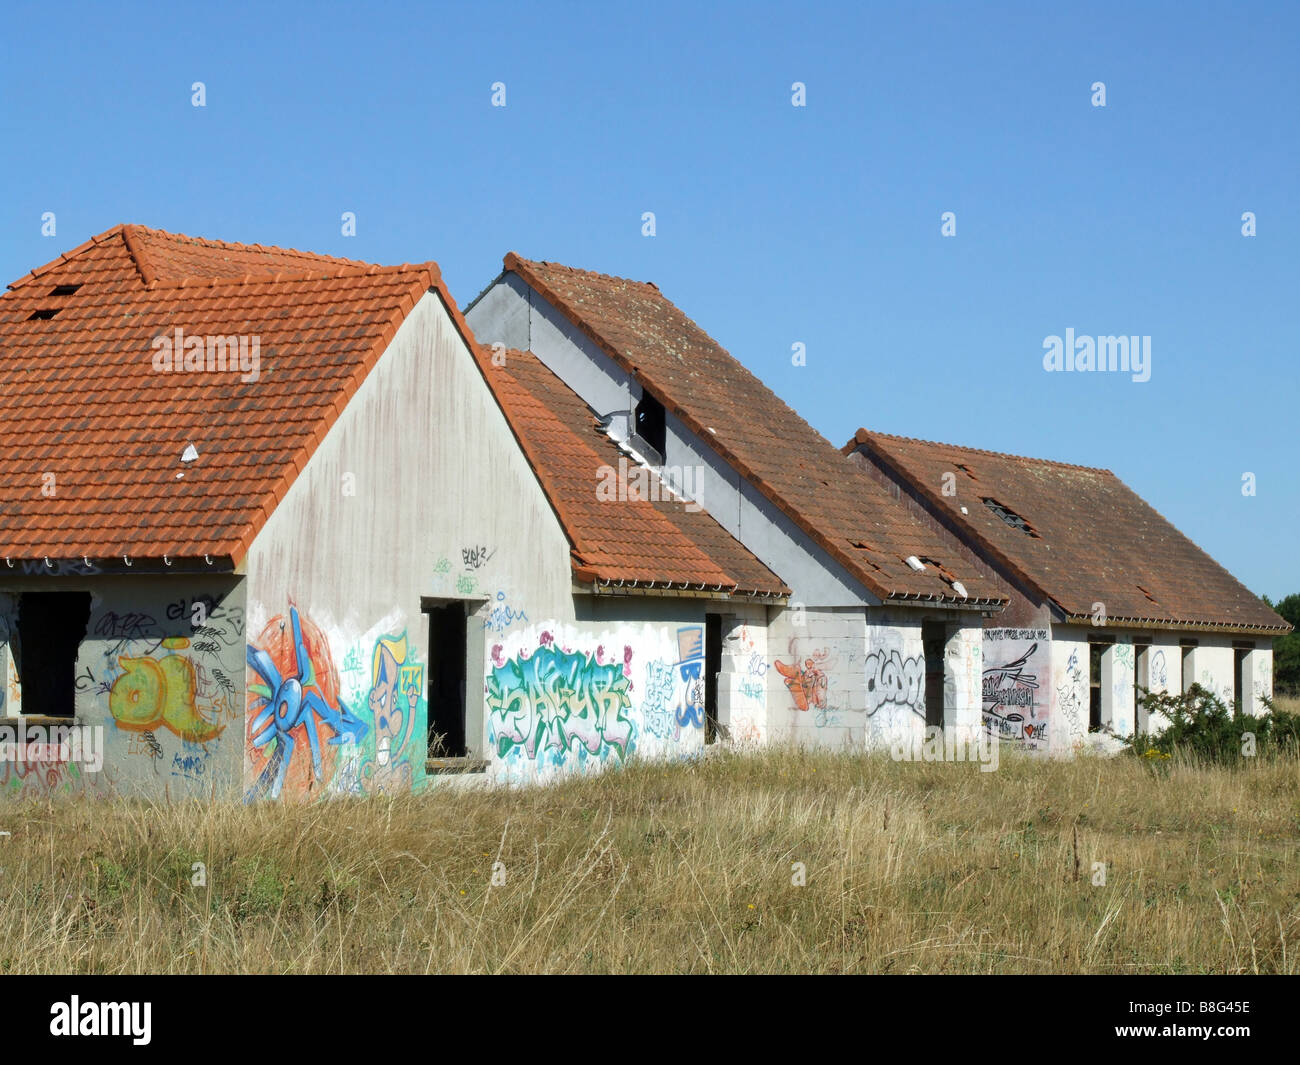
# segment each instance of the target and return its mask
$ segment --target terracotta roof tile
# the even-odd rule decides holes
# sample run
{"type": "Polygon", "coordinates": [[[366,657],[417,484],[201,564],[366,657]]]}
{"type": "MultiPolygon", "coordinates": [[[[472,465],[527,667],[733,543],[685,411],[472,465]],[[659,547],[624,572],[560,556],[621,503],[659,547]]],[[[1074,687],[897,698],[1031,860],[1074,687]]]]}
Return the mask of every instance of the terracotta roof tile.
{"type": "Polygon", "coordinates": [[[200,240],[136,226],[117,226],[15,281],[0,299],[0,555],[14,559],[66,557],[228,557],[236,562],[380,354],[411,306],[431,287],[439,291],[467,338],[468,332],[432,263],[394,269],[282,249],[200,240]],[[177,328],[188,337],[219,335],[258,337],[260,362],[259,380],[243,382],[239,372],[160,372],[153,369],[154,339],[177,328]],[[191,442],[199,450],[199,460],[183,465],[180,455],[191,442]],[[41,493],[45,473],[55,475],[53,497],[41,493]],[[60,295],[57,286],[79,286],[60,295]]]}
{"type": "Polygon", "coordinates": [[[482,371],[560,519],[572,546],[572,562],[579,579],[662,585],[689,585],[694,589],[783,596],[790,593],[778,578],[702,509],[687,509],[648,470],[649,498],[638,498],[635,491],[614,499],[600,497],[597,491],[608,471],[620,471],[620,462],[629,462],[629,484],[638,465],[604,433],[591,409],[530,352],[505,351],[504,366],[494,362],[491,351],[477,350],[482,371]]]}
{"type": "Polygon", "coordinates": [[[975,601],[1006,602],[993,581],[971,571],[940,534],[896,502],[888,491],[861,471],[652,285],[507,254],[504,268],[519,275],[696,434],[713,445],[721,456],[877,597],[963,600],[931,566],[917,573],[905,561],[910,555],[929,557],[945,563],[975,601]]]}
{"type": "Polygon", "coordinates": [[[1090,620],[1094,603],[1102,603],[1111,624],[1128,620],[1179,627],[1191,625],[1287,632],[1289,625],[1109,471],[860,430],[844,450],[862,447],[910,484],[933,506],[945,511],[974,548],[1053,601],[1074,619],[1090,620]],[[935,490],[947,473],[955,476],[956,494],[946,496],[935,490]],[[1009,517],[1003,517],[983,500],[993,500],[1009,517]]]}

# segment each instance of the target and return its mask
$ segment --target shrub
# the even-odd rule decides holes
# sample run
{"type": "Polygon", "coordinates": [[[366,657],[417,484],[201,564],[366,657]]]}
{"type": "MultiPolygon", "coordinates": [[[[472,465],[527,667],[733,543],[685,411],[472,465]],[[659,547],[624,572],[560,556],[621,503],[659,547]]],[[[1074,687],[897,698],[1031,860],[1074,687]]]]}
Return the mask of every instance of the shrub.
{"type": "Polygon", "coordinates": [[[1192,684],[1186,692],[1178,694],[1144,692],[1139,703],[1150,715],[1161,714],[1170,724],[1158,733],[1140,733],[1124,741],[1131,752],[1150,761],[1165,760],[1178,751],[1215,764],[1232,764],[1265,751],[1295,751],[1300,743],[1300,716],[1276,710],[1270,700],[1265,701],[1271,712],[1260,716],[1233,712],[1215,693],[1197,684],[1192,684]],[[1247,733],[1254,739],[1248,742],[1247,733]]]}

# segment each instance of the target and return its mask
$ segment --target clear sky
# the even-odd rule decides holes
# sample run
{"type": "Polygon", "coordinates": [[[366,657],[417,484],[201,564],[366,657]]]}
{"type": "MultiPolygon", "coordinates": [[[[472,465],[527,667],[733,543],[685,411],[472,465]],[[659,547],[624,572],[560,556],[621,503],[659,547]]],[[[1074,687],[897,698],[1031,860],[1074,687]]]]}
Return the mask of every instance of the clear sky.
{"type": "Polygon", "coordinates": [[[1300,237],[1300,4],[751,4],[359,3],[7,4],[0,58],[0,275],[8,281],[121,221],[225,240],[281,245],[384,263],[436,259],[462,308],[494,278],[506,251],[651,281],[838,446],[858,427],[1109,468],[1258,594],[1300,592],[1300,478],[1297,474],[1297,250],[1300,237]],[[1077,334],[1151,336],[1151,378],[1044,371],[1044,338],[1077,334]],[[56,213],[57,235],[41,236],[42,213],[56,213]],[[356,236],[341,235],[343,211],[356,212],[356,236]],[[205,83],[206,107],[191,106],[193,82],[205,83]],[[806,84],[806,107],[792,106],[792,83],[806,84]],[[956,236],[941,235],[941,215],[956,214],[956,236]],[[807,366],[791,365],[793,343],[806,345],[807,366]],[[1241,235],[1245,211],[1255,213],[1257,236],[1241,235]],[[492,107],[493,83],[504,82],[506,107],[492,107]],[[1093,107],[1093,83],[1105,83],[1106,107],[1093,107]],[[642,236],[645,211],[655,213],[656,235],[642,236]],[[1242,495],[1243,473],[1255,474],[1256,495],[1242,495]]]}

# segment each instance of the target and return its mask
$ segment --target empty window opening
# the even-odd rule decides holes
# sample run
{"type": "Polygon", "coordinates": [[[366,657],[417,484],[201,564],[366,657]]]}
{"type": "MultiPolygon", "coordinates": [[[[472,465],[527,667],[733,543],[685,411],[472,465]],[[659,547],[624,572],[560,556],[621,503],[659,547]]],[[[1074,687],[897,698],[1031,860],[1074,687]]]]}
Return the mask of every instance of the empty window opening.
{"type": "Polygon", "coordinates": [[[74,713],[76,661],[79,647],[86,634],[91,608],[90,592],[23,593],[19,599],[17,637],[12,646],[20,684],[22,714],[72,718],[74,713]]]}
{"type": "Polygon", "coordinates": [[[1092,640],[1089,644],[1090,675],[1089,732],[1099,732],[1104,723],[1108,723],[1112,703],[1102,685],[1102,663],[1105,652],[1113,645],[1113,641],[1092,640]]]}
{"type": "Polygon", "coordinates": [[[925,726],[944,727],[945,648],[947,640],[946,626],[943,622],[922,621],[922,637],[925,668],[925,726]]]}
{"type": "Polygon", "coordinates": [[[635,428],[637,437],[656,452],[654,456],[646,456],[660,464],[664,463],[666,443],[666,418],[664,406],[654,397],[643,391],[642,396],[635,409],[635,428]]]}
{"type": "Polygon", "coordinates": [[[721,668],[722,641],[721,628],[722,617],[718,614],[706,614],[705,639],[704,701],[705,711],[705,744],[715,743],[718,735],[718,685],[721,668]]]}
{"type": "Polygon", "coordinates": [[[48,320],[52,319],[58,312],[59,308],[46,308],[33,311],[27,321],[48,320]]]}
{"type": "Polygon", "coordinates": [[[466,689],[467,619],[465,605],[459,601],[443,605],[424,608],[429,617],[429,650],[427,688],[429,744],[428,753],[431,758],[463,757],[467,754],[466,735],[466,689]]]}
{"type": "Polygon", "coordinates": [[[1039,535],[1033,528],[1026,519],[991,498],[982,498],[982,502],[1007,525],[1038,539],[1039,535]]]}

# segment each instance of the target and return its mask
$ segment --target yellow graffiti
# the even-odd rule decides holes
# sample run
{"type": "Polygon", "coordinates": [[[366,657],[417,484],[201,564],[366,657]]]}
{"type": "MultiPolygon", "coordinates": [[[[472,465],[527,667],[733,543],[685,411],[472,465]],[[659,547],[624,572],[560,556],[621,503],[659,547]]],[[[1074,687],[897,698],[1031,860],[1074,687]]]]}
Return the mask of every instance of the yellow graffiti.
{"type": "MultiPolygon", "coordinates": [[[[120,728],[141,731],[153,731],[162,725],[188,742],[202,743],[217,737],[225,727],[208,721],[195,707],[196,676],[193,664],[181,654],[170,653],[160,658],[121,656],[118,661],[125,671],[112,685],[109,702],[112,715],[120,728]]],[[[171,652],[189,647],[188,639],[177,637],[163,640],[163,645],[171,652]]]]}

